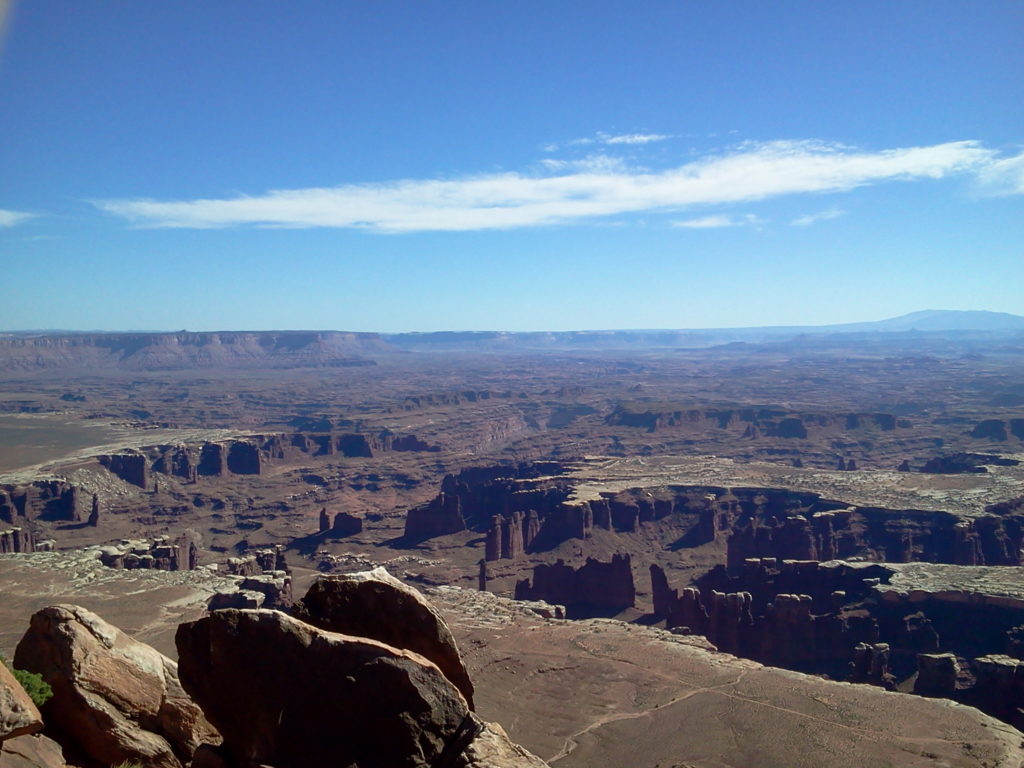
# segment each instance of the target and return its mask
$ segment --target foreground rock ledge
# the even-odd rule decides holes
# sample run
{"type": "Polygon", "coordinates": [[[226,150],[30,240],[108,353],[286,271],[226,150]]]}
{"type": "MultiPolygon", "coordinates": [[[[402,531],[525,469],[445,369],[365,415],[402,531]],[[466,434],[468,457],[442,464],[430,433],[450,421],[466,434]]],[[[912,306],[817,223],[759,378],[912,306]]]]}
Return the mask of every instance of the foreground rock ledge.
{"type": "Polygon", "coordinates": [[[502,731],[474,720],[464,697],[433,663],[415,652],[394,648],[375,640],[327,632],[276,611],[227,609],[180,627],[176,636],[182,684],[225,737],[220,753],[226,764],[246,768],[262,764],[279,768],[432,768],[443,763],[452,767],[483,765],[529,768],[545,764],[504,739],[502,731]],[[475,762],[473,754],[488,762],[475,762]]]}
{"type": "Polygon", "coordinates": [[[14,666],[39,674],[53,688],[54,696],[42,707],[47,726],[54,725],[73,746],[104,766],[126,761],[138,761],[148,768],[179,768],[188,763],[197,745],[219,739],[196,705],[186,697],[178,681],[176,664],[149,646],[134,640],[86,609],[72,605],[56,605],[33,614],[29,629],[16,648],[14,666]]]}

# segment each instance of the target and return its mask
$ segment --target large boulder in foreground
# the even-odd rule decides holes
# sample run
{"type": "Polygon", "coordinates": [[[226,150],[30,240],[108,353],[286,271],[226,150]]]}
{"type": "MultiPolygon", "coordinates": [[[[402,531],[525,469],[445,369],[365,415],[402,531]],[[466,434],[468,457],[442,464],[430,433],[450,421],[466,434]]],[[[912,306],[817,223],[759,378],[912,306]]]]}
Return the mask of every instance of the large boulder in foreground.
{"type": "Polygon", "coordinates": [[[33,733],[42,729],[43,725],[41,714],[25,690],[4,663],[0,660],[0,742],[16,737],[33,733]]]}
{"type": "Polygon", "coordinates": [[[0,768],[66,768],[63,752],[59,744],[51,739],[41,734],[32,734],[4,740],[0,745],[0,768]]]}
{"type": "Polygon", "coordinates": [[[383,567],[371,571],[319,578],[310,588],[305,596],[293,609],[293,614],[306,622],[327,631],[377,640],[393,647],[410,650],[431,660],[459,690],[473,709],[473,687],[452,634],[439,612],[415,589],[394,578],[383,567]]]}
{"type": "Polygon", "coordinates": [[[72,746],[103,765],[114,765],[124,761],[137,761],[147,768],[179,768],[188,763],[197,745],[219,739],[196,705],[187,698],[178,681],[177,665],[154,649],[131,638],[90,611],[74,605],[58,605],[41,610],[31,617],[30,627],[16,648],[15,667],[38,673],[53,689],[54,695],[43,707],[46,722],[67,738],[66,749],[72,746]]]}
{"type": "Polygon", "coordinates": [[[276,611],[227,609],[179,627],[176,637],[182,684],[224,736],[223,754],[236,766],[270,765],[279,768],[426,768],[433,765],[470,713],[466,700],[433,663],[413,652],[391,647],[375,640],[327,632],[276,611]]]}

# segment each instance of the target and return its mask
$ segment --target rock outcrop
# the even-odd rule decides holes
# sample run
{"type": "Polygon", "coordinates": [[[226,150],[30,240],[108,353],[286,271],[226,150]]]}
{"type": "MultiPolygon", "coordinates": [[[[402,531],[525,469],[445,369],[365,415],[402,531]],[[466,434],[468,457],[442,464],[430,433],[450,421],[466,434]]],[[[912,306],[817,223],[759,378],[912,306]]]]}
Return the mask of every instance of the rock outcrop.
{"type": "Polygon", "coordinates": [[[220,750],[203,749],[203,764],[243,768],[268,765],[278,768],[334,768],[432,768],[438,765],[523,768],[545,764],[501,738],[501,730],[477,721],[459,690],[425,657],[371,639],[328,632],[279,612],[224,610],[193,623],[180,625],[176,638],[183,685],[225,737],[220,750]]]}
{"type": "Polygon", "coordinates": [[[996,455],[961,452],[949,455],[933,457],[926,462],[919,471],[923,473],[942,474],[957,474],[984,473],[988,471],[986,465],[999,466],[1015,466],[1020,464],[1019,460],[1010,459],[996,455]]]}
{"type": "Polygon", "coordinates": [[[616,612],[635,605],[636,592],[629,555],[614,554],[610,562],[603,562],[590,558],[577,570],[560,559],[555,564],[540,564],[534,567],[532,580],[526,579],[517,582],[515,588],[515,599],[521,600],[541,601],[564,605],[572,616],[600,613],[616,612]]]}
{"type": "Polygon", "coordinates": [[[361,517],[343,511],[337,513],[334,517],[333,522],[330,528],[330,535],[337,537],[344,537],[360,533],[363,529],[363,521],[361,517]]]}
{"type": "Polygon", "coordinates": [[[99,462],[111,472],[126,482],[137,486],[145,490],[149,487],[149,464],[147,458],[144,454],[136,452],[126,452],[117,454],[103,455],[98,457],[99,462]]]}
{"type": "Polygon", "coordinates": [[[950,652],[939,654],[919,654],[917,658],[918,662],[918,672],[913,691],[917,695],[936,697],[952,698],[956,690],[958,677],[960,670],[956,656],[950,652]]]}
{"type": "Polygon", "coordinates": [[[433,662],[460,691],[473,709],[473,687],[452,634],[443,618],[419,592],[390,575],[383,567],[372,571],[319,578],[294,608],[293,614],[310,624],[328,631],[374,639],[394,647],[413,651],[433,662]]]}
{"type": "Polygon", "coordinates": [[[990,654],[973,660],[971,665],[976,677],[976,684],[963,694],[964,701],[1019,728],[1024,726],[1024,661],[1000,654],[990,654]]]}
{"type": "Polygon", "coordinates": [[[27,553],[35,551],[35,543],[34,538],[30,530],[26,528],[17,527],[0,531],[0,554],[17,553],[27,553]]]}
{"type": "Polygon", "coordinates": [[[58,743],[39,733],[8,739],[0,742],[0,768],[66,768],[63,751],[58,743]]]}
{"type": "Polygon", "coordinates": [[[257,446],[245,441],[232,441],[228,447],[226,461],[228,471],[234,474],[245,475],[261,475],[262,467],[261,454],[257,446]]]}
{"type": "Polygon", "coordinates": [[[100,560],[106,566],[119,569],[153,569],[170,571],[193,570],[198,566],[198,556],[200,537],[194,530],[188,529],[176,538],[168,536],[160,536],[153,539],[139,540],[123,539],[118,544],[103,546],[100,551],[100,560]]]}
{"type": "MultiPolygon", "coordinates": [[[[555,461],[470,468],[444,478],[438,496],[408,513],[405,531],[407,538],[415,541],[470,529],[485,536],[485,559],[492,561],[548,550],[567,540],[590,538],[598,529],[631,535],[670,516],[672,523],[684,532],[676,541],[679,547],[693,547],[713,541],[727,541],[729,567],[735,570],[749,557],[804,560],[859,559],[884,562],[934,562],[967,565],[1019,565],[1024,544],[1024,506],[991,505],[982,515],[969,517],[945,511],[858,506],[824,498],[822,494],[769,487],[668,486],[656,489],[634,488],[571,499],[577,480],[555,461]]],[[[856,462],[844,460],[846,470],[856,462]]]]}
{"type": "Polygon", "coordinates": [[[409,510],[405,525],[405,537],[411,540],[417,541],[462,531],[467,528],[461,509],[460,497],[442,492],[429,503],[409,510]]]}
{"type": "Polygon", "coordinates": [[[42,716],[32,700],[2,660],[0,660],[0,742],[37,732],[43,728],[42,716]]]}
{"type": "Polygon", "coordinates": [[[24,485],[0,485],[0,521],[13,525],[17,524],[18,520],[33,520],[38,518],[50,521],[60,521],[81,522],[81,511],[79,507],[79,487],[63,480],[38,480],[24,485]]]}
{"type": "Polygon", "coordinates": [[[497,543],[497,533],[492,535],[497,545],[495,559],[500,558],[502,553],[528,551],[545,528],[566,527],[566,532],[551,532],[547,540],[560,541],[578,531],[582,535],[580,525],[564,525],[562,519],[555,521],[555,511],[567,498],[570,487],[563,479],[548,480],[547,476],[562,471],[562,466],[555,462],[533,462],[519,464],[469,468],[443,479],[439,494],[431,501],[408,512],[405,534],[409,539],[420,540],[470,529],[486,534],[495,524],[506,529],[501,532],[502,541],[497,543]],[[513,528],[518,528],[514,539],[504,536],[513,528]],[[532,510],[534,519],[528,519],[532,510]]]}
{"type": "Polygon", "coordinates": [[[74,605],[60,605],[43,609],[32,616],[29,629],[19,643],[13,660],[16,667],[40,674],[53,690],[53,697],[42,707],[45,720],[91,759],[107,766],[134,759],[148,768],[180,768],[188,763],[198,744],[217,739],[216,733],[179,685],[176,664],[148,646],[134,640],[89,611],[74,605]]]}
{"type": "Polygon", "coordinates": [[[209,610],[230,607],[261,607],[269,609],[289,610],[294,602],[291,571],[286,561],[283,547],[278,545],[274,547],[259,549],[242,557],[234,557],[218,565],[218,572],[224,575],[238,577],[236,590],[220,592],[213,596],[208,605],[209,610]]]}

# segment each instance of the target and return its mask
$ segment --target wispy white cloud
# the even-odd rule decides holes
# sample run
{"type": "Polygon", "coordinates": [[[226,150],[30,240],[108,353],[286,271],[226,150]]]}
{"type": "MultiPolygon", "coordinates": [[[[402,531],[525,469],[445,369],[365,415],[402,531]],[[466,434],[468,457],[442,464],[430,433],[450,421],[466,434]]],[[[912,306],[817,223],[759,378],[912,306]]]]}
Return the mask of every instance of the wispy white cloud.
{"type": "Polygon", "coordinates": [[[553,152],[563,147],[570,147],[600,144],[612,146],[617,145],[642,145],[674,138],[672,135],[649,133],[632,133],[615,135],[600,131],[593,136],[575,138],[567,141],[563,144],[551,143],[545,145],[541,148],[547,152],[553,152]]]}
{"type": "Polygon", "coordinates": [[[997,196],[1024,194],[1024,152],[1014,156],[995,160],[979,171],[978,178],[979,188],[986,194],[997,196]]]}
{"type": "Polygon", "coordinates": [[[745,226],[757,225],[764,222],[759,217],[753,214],[743,215],[713,215],[691,219],[672,221],[671,226],[677,228],[704,229],[745,226]]]}
{"type": "Polygon", "coordinates": [[[630,171],[627,163],[621,158],[614,157],[604,154],[592,154],[580,159],[570,160],[547,158],[541,159],[541,164],[550,171],[569,171],[591,173],[624,173],[630,171]]]}
{"type": "Polygon", "coordinates": [[[617,145],[621,144],[630,145],[641,145],[666,140],[673,137],[661,134],[648,134],[634,133],[614,136],[600,134],[599,139],[604,143],[610,145],[617,145]]]}
{"type": "Polygon", "coordinates": [[[272,190],[260,195],[173,201],[142,199],[93,201],[100,209],[145,227],[212,228],[248,225],[286,227],[340,227],[392,233],[418,231],[460,231],[517,228],[579,221],[605,216],[679,210],[704,205],[741,204],[785,195],[847,191],[862,186],[900,180],[937,179],[960,173],[976,174],[1001,161],[994,151],[973,140],[869,152],[816,141],[778,141],[766,143],[745,142],[732,150],[659,171],[621,167],[581,169],[548,168],[549,174],[497,173],[444,180],[414,179],[320,188],[272,190]]]}
{"type": "Polygon", "coordinates": [[[832,208],[813,214],[805,215],[792,220],[791,225],[805,227],[820,221],[832,220],[845,215],[846,211],[838,208],[832,208]]]}
{"type": "Polygon", "coordinates": [[[24,222],[37,217],[37,214],[26,212],[0,209],[0,229],[14,227],[24,222]]]}

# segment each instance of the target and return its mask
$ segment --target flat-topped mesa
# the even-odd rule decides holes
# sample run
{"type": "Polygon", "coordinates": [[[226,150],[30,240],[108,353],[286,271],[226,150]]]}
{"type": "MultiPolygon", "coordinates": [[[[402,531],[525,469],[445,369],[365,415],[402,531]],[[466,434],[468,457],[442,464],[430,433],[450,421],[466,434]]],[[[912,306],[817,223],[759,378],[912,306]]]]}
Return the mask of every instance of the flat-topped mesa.
{"type": "Polygon", "coordinates": [[[580,498],[573,495],[582,479],[554,461],[467,469],[445,478],[438,495],[428,503],[409,511],[405,531],[411,541],[471,530],[486,536],[485,560],[491,561],[550,549],[569,539],[589,539],[597,528],[627,535],[671,516],[673,524],[685,526],[677,545],[690,548],[714,541],[727,542],[727,563],[735,571],[750,557],[805,560],[858,559],[889,562],[940,562],[970,565],[1019,565],[1024,544],[1024,504],[999,503],[972,517],[939,511],[861,506],[825,499],[818,493],[777,488],[676,485],[595,492],[580,498]]]}
{"type": "Polygon", "coordinates": [[[654,403],[639,401],[619,402],[605,420],[606,425],[642,428],[651,433],[671,429],[686,431],[724,430],[742,438],[755,439],[762,437],[790,439],[805,439],[814,433],[846,433],[885,432],[913,428],[910,421],[888,413],[854,413],[832,412],[797,413],[780,406],[745,407],[741,408],[696,408],[667,403],[654,403]]]}
{"type": "Polygon", "coordinates": [[[200,369],[245,369],[326,368],[376,365],[375,361],[365,355],[391,350],[391,346],[377,334],[334,331],[292,331],[182,332],[158,333],[49,334],[36,336],[12,336],[0,338],[0,370],[28,370],[74,368],[145,371],[200,369]]]}
{"type": "Polygon", "coordinates": [[[39,518],[51,521],[81,522],[83,501],[80,487],[64,480],[39,480],[23,485],[0,485],[0,522],[16,526],[20,520],[29,521],[39,518]]]}
{"type": "Polygon", "coordinates": [[[365,433],[295,433],[257,434],[241,438],[191,444],[157,445],[96,457],[101,464],[123,480],[144,489],[150,489],[150,472],[178,478],[189,483],[199,482],[200,478],[233,475],[261,475],[269,462],[296,459],[305,455],[320,456],[371,457],[392,451],[439,451],[439,446],[428,444],[411,435],[397,435],[387,430],[365,433]]]}
{"type": "Polygon", "coordinates": [[[987,466],[1019,466],[1020,461],[1003,457],[998,455],[960,452],[931,458],[917,471],[922,473],[939,474],[978,474],[988,472],[987,466]]]}
{"type": "Polygon", "coordinates": [[[574,568],[560,559],[555,564],[539,564],[534,567],[532,580],[524,579],[517,582],[515,588],[515,599],[520,600],[541,601],[565,606],[572,617],[613,613],[635,606],[636,593],[629,555],[614,554],[610,562],[602,562],[589,557],[580,568],[574,568]]]}
{"type": "MultiPolygon", "coordinates": [[[[744,512],[735,522],[728,540],[728,566],[736,571],[747,558],[818,560],[861,558],[875,561],[898,562],[926,561],[966,565],[1021,565],[1021,548],[1024,543],[1024,516],[1019,509],[967,518],[947,512],[845,505],[823,500],[819,495],[761,488],[760,498],[781,497],[785,505],[758,504],[756,499],[743,499],[744,512]]],[[[732,489],[736,495],[749,497],[749,489],[732,489]]]]}
{"type": "Polygon", "coordinates": [[[407,516],[405,535],[412,540],[420,540],[470,529],[488,535],[490,559],[513,556],[527,550],[538,536],[544,536],[543,528],[552,512],[568,498],[571,483],[564,477],[550,478],[564,471],[563,466],[555,462],[535,462],[484,467],[472,467],[444,478],[438,495],[428,503],[410,510],[407,516]]]}
{"type": "Polygon", "coordinates": [[[1017,441],[1024,441],[1024,418],[1015,418],[1007,420],[997,419],[988,419],[978,422],[972,430],[969,436],[975,439],[1002,442],[1010,440],[1017,441]]]}

